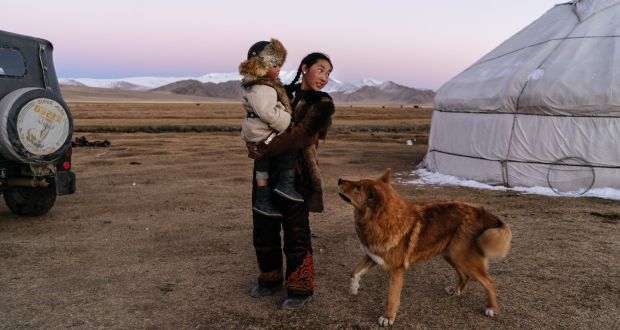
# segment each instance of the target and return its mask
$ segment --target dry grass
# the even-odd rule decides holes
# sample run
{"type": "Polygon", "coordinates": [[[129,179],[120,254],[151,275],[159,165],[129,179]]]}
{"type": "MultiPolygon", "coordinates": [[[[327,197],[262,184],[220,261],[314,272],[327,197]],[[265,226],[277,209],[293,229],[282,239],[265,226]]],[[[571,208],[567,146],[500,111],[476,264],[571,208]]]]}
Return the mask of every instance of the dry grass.
{"type": "MultiPolygon", "coordinates": [[[[429,134],[424,130],[406,130],[412,127],[428,127],[431,109],[339,105],[332,132],[320,146],[320,168],[324,180],[325,212],[311,215],[317,282],[315,300],[299,313],[279,310],[284,294],[254,300],[246,293],[256,283],[257,269],[253,247],[250,193],[252,163],[237,132],[191,133],[83,133],[91,140],[112,140],[111,148],[73,148],[73,168],[77,176],[77,193],[59,198],[50,214],[31,220],[11,214],[4,205],[0,205],[0,329],[52,328],[110,329],[269,329],[292,328],[331,329],[373,329],[382,311],[389,279],[384,272],[373,270],[364,276],[359,296],[348,295],[349,273],[363,254],[353,226],[353,210],[337,196],[337,178],[355,179],[378,176],[387,166],[392,168],[399,183],[411,178],[410,172],[427,151],[421,139],[408,146],[404,141],[429,134]]],[[[455,199],[481,204],[507,221],[513,230],[513,247],[506,259],[491,262],[490,271],[496,282],[503,313],[491,320],[482,314],[485,298],[483,287],[474,282],[463,296],[447,297],[442,289],[457,279],[455,273],[440,257],[412,268],[406,276],[396,329],[523,329],[546,328],[617,329],[620,324],[620,280],[618,202],[593,198],[570,198],[541,196],[449,186],[424,186],[396,183],[394,187],[406,197],[420,201],[455,199]]],[[[189,123],[202,127],[237,126],[244,115],[239,104],[109,103],[71,103],[78,130],[90,125],[98,129],[155,127],[177,129],[189,123]]]]}
{"type": "MultiPolygon", "coordinates": [[[[148,132],[169,131],[231,131],[238,130],[245,113],[240,103],[236,102],[220,103],[188,103],[90,103],[74,102],[69,104],[74,117],[76,131],[119,132],[127,132],[144,131],[148,132]]],[[[415,109],[412,105],[406,106],[375,106],[353,105],[338,105],[333,122],[333,130],[340,132],[355,132],[359,131],[382,132],[414,132],[419,135],[429,132],[432,108],[427,106],[415,109]]]]}
{"type": "Polygon", "coordinates": [[[97,88],[78,86],[68,86],[62,85],[61,90],[64,99],[69,102],[106,103],[160,103],[183,102],[225,102],[226,100],[210,97],[190,95],[182,95],[163,92],[141,91],[137,91],[103,88],[97,88]]]}

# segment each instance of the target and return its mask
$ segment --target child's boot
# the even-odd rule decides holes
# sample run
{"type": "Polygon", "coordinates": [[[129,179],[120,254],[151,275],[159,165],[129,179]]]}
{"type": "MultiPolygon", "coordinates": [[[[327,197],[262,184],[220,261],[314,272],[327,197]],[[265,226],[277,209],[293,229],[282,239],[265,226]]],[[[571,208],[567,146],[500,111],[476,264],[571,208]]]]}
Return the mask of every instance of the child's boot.
{"type": "Polygon", "coordinates": [[[265,216],[270,217],[280,218],[283,216],[279,210],[273,205],[271,195],[271,190],[270,186],[256,187],[256,197],[255,202],[252,209],[256,212],[265,216]]]}
{"type": "Polygon", "coordinates": [[[303,202],[304,200],[302,195],[298,192],[296,190],[294,186],[296,173],[294,169],[282,169],[280,171],[279,180],[277,186],[274,190],[274,192],[283,197],[292,201],[299,202],[303,202]]]}

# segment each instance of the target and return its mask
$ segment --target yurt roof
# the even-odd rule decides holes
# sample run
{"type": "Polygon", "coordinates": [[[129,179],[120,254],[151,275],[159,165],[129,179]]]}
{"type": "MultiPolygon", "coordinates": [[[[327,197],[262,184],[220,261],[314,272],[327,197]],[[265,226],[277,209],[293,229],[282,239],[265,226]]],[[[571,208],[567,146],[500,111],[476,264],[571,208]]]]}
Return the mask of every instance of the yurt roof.
{"type": "Polygon", "coordinates": [[[603,116],[620,117],[620,0],[580,0],[554,6],[541,17],[507,40],[440,88],[435,99],[435,108],[440,111],[465,112],[516,113],[539,115],[566,116],[603,116]]]}

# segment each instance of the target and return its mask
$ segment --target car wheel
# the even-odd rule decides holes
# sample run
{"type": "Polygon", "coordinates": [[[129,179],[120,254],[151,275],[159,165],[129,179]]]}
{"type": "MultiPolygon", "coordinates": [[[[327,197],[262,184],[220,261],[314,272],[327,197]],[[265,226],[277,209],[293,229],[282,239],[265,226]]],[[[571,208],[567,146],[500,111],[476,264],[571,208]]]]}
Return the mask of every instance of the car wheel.
{"type": "Polygon", "coordinates": [[[39,216],[48,212],[52,207],[56,199],[56,192],[54,187],[50,185],[47,187],[11,187],[3,192],[3,196],[6,204],[11,211],[16,214],[26,216],[39,216]]]}

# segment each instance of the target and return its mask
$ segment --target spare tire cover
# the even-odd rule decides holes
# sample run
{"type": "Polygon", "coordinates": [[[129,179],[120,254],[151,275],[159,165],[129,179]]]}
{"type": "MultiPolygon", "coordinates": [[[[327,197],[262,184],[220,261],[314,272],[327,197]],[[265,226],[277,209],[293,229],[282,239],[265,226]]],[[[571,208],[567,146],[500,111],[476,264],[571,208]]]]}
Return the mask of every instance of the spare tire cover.
{"type": "Polygon", "coordinates": [[[60,96],[48,90],[37,88],[23,88],[10,93],[0,100],[0,151],[6,158],[23,163],[47,163],[58,159],[70,145],[73,131],[73,124],[71,115],[67,105],[60,96]]]}

